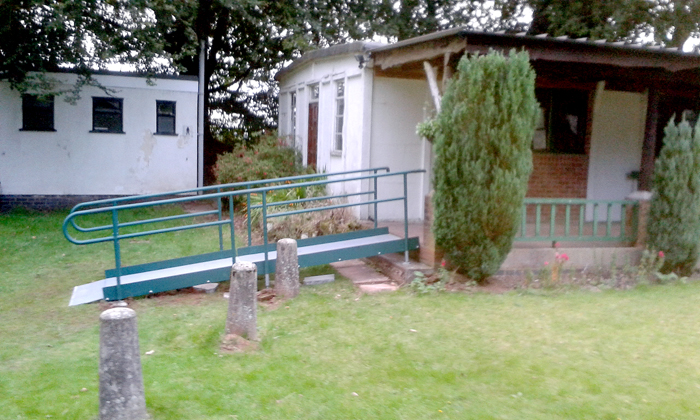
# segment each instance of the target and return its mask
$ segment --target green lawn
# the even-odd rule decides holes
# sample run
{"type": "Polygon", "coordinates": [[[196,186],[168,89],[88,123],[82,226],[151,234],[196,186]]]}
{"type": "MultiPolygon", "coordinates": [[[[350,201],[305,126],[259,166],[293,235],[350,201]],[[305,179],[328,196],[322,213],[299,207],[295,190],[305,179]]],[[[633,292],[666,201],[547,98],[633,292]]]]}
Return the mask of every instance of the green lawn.
{"type": "MultiPolygon", "coordinates": [[[[580,292],[527,292],[503,294],[446,294],[415,296],[406,292],[360,297],[345,279],[332,284],[303,289],[299,297],[274,310],[259,309],[258,316],[262,350],[249,354],[220,355],[219,344],[224,328],[227,302],[220,295],[185,294],[135,300],[130,306],[137,310],[142,354],[152,349],[155,354],[142,357],[147,406],[154,419],[661,419],[698,419],[700,410],[700,283],[640,287],[630,291],[580,292]]],[[[82,247],[69,244],[59,232],[63,214],[41,215],[15,213],[0,216],[0,419],[96,419],[98,411],[98,316],[107,307],[96,304],[67,308],[72,286],[99,279],[103,269],[113,266],[110,244],[82,247]]],[[[189,232],[126,245],[127,263],[197,250],[209,250],[214,233],[206,237],[189,232]]]]}

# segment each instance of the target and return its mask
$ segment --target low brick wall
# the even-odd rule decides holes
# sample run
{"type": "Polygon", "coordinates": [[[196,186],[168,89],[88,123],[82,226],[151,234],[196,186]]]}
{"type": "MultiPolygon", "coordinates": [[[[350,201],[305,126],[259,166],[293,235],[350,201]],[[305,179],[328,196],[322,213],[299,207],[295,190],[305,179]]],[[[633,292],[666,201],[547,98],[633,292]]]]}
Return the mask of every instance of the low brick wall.
{"type": "Polygon", "coordinates": [[[91,201],[110,198],[123,197],[121,196],[99,195],[0,195],[0,212],[8,212],[13,209],[18,208],[22,208],[39,211],[51,211],[64,209],[68,209],[81,202],[91,201]]]}
{"type": "Polygon", "coordinates": [[[528,184],[527,197],[542,198],[586,198],[589,156],[585,155],[575,155],[544,153],[533,153],[533,171],[528,184]]]}

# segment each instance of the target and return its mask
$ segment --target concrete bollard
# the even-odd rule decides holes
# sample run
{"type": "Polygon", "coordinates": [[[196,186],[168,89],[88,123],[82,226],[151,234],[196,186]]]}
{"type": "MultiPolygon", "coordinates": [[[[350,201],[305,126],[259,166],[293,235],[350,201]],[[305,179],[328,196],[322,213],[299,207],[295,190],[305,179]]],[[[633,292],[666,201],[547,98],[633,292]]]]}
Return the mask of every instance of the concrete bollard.
{"type": "Polygon", "coordinates": [[[255,264],[250,262],[237,262],[232,266],[230,281],[229,304],[226,325],[226,334],[234,334],[250,340],[257,340],[257,303],[256,299],[257,287],[257,268],[255,264]]]}
{"type": "Polygon", "coordinates": [[[148,419],[146,408],[136,318],[136,313],[132,309],[121,307],[105,310],[100,316],[101,325],[100,332],[99,391],[99,402],[100,420],[135,420],[148,419]]]}
{"type": "Polygon", "coordinates": [[[295,298],[299,293],[299,270],[297,250],[297,240],[285,238],[278,241],[277,246],[276,272],[275,279],[275,295],[287,298],[295,298]]]}

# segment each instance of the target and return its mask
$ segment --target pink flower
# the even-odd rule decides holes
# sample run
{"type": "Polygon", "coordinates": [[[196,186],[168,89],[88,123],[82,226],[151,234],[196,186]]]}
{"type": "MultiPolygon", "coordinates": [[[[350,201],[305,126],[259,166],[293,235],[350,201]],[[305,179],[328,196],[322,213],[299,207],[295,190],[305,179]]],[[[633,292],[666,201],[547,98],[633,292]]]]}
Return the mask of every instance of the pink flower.
{"type": "Polygon", "coordinates": [[[546,266],[550,265],[548,264],[550,263],[545,261],[544,264],[546,266]]]}
{"type": "Polygon", "coordinates": [[[444,267],[446,266],[446,261],[444,260],[441,261],[441,266],[444,267]]]}
{"type": "Polygon", "coordinates": [[[559,242],[555,242],[554,246],[555,248],[559,248],[560,244],[559,242]]]}
{"type": "Polygon", "coordinates": [[[560,258],[560,254],[557,252],[555,252],[555,259],[559,259],[560,258]]]}
{"type": "Polygon", "coordinates": [[[660,258],[664,258],[665,255],[663,251],[659,251],[658,255],[659,257],[660,258]]]}
{"type": "Polygon", "coordinates": [[[564,254],[561,254],[561,259],[565,261],[568,261],[569,259],[568,255],[566,253],[562,253],[564,254]]]}

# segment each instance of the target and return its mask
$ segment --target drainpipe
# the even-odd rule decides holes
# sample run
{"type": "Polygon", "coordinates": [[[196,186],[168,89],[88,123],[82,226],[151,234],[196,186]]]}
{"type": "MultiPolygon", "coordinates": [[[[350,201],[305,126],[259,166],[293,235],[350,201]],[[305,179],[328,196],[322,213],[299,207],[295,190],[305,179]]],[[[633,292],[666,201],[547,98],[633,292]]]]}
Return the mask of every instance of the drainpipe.
{"type": "Polygon", "coordinates": [[[205,96],[205,68],[206,46],[206,39],[202,39],[201,42],[199,59],[198,102],[197,138],[197,187],[203,187],[204,157],[204,112],[205,108],[204,104],[205,96]]]}

